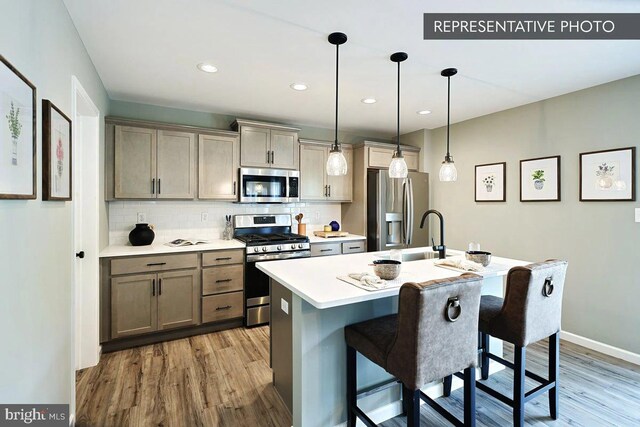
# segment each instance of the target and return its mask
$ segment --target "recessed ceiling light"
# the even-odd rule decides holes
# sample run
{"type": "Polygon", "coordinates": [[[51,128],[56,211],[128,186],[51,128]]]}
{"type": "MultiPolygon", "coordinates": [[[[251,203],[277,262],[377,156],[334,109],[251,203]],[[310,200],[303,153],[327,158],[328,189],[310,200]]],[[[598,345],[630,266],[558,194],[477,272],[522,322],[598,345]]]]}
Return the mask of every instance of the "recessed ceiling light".
{"type": "Polygon", "coordinates": [[[373,104],[377,102],[378,101],[374,98],[368,97],[370,98],[365,98],[361,99],[361,102],[365,104],[373,104]]]}
{"type": "Polygon", "coordinates": [[[290,85],[291,88],[297,91],[303,91],[308,89],[308,87],[306,84],[302,83],[294,83],[290,85]]]}
{"type": "Polygon", "coordinates": [[[197,66],[198,69],[204,72],[210,73],[214,73],[218,71],[217,67],[209,63],[199,63],[197,66]]]}
{"type": "Polygon", "coordinates": [[[416,112],[418,113],[416,114],[423,115],[427,115],[431,113],[431,111],[429,110],[421,110],[416,112]]]}

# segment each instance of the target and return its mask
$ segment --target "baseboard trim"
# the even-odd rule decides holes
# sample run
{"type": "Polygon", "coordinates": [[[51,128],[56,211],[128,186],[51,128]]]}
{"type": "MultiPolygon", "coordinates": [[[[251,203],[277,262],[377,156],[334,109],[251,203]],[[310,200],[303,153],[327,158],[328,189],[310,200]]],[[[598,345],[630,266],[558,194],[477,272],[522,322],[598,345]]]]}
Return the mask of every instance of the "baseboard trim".
{"type": "Polygon", "coordinates": [[[623,360],[636,365],[640,365],[640,355],[629,351],[603,343],[584,337],[565,331],[561,331],[560,335],[561,339],[601,353],[623,360]]]}

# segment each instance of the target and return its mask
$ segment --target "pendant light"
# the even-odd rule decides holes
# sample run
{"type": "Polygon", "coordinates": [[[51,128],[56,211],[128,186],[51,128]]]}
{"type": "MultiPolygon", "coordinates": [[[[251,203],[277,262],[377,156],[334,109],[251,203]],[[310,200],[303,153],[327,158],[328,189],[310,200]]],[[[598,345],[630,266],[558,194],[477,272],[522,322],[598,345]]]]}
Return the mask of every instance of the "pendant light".
{"type": "Polygon", "coordinates": [[[397,133],[396,138],[397,146],[389,167],[389,178],[406,178],[408,175],[408,167],[402,153],[399,142],[400,142],[400,63],[406,60],[408,57],[407,53],[403,52],[396,52],[390,56],[390,60],[397,63],[397,133]]]}
{"type": "Polygon", "coordinates": [[[441,71],[442,77],[447,77],[448,90],[447,99],[447,151],[439,173],[439,180],[445,182],[457,181],[457,170],[455,166],[453,158],[450,153],[449,149],[450,143],[450,78],[458,73],[456,68],[448,68],[441,71]]]}
{"type": "Polygon", "coordinates": [[[335,119],[335,136],[334,143],[329,153],[326,166],[326,171],[327,175],[334,176],[347,175],[347,162],[345,157],[338,142],[338,88],[339,66],[339,46],[343,44],[347,41],[347,37],[344,33],[334,32],[328,36],[328,41],[332,44],[336,46],[336,74],[335,119]]]}

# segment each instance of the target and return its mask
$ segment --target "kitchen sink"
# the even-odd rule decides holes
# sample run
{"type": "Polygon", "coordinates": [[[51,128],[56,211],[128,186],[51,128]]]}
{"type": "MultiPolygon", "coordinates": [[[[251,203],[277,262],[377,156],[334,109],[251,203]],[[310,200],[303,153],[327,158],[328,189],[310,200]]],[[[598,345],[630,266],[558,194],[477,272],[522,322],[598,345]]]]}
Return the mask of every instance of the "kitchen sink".
{"type": "MultiPolygon", "coordinates": [[[[423,252],[410,252],[402,253],[402,262],[408,262],[421,260],[432,259],[437,259],[439,255],[438,252],[427,251],[423,252]]],[[[391,255],[386,254],[380,257],[382,259],[389,259],[391,255]]],[[[448,258],[454,255],[447,254],[446,257],[448,258]]]]}

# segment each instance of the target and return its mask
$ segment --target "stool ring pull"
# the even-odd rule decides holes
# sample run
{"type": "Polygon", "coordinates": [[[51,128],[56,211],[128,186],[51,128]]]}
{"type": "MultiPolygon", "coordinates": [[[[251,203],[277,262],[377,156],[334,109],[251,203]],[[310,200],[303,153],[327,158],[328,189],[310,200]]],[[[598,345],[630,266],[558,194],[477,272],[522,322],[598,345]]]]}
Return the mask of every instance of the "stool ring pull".
{"type": "Polygon", "coordinates": [[[461,306],[459,301],[459,297],[455,296],[457,297],[452,297],[448,299],[446,308],[445,313],[446,319],[451,322],[455,322],[460,317],[461,313],[461,306]],[[453,309],[457,309],[457,313],[454,318],[451,315],[451,310],[453,309]]]}
{"type": "Polygon", "coordinates": [[[550,297],[553,292],[554,288],[553,281],[551,277],[547,277],[549,278],[546,278],[543,286],[542,293],[545,297],[550,297]]]}

